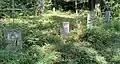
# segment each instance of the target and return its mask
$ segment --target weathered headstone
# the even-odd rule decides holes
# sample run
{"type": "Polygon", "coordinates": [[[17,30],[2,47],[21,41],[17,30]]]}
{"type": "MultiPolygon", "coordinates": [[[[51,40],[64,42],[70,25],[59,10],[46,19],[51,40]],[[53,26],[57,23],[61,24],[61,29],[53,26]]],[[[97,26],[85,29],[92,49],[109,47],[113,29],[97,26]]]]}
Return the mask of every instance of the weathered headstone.
{"type": "Polygon", "coordinates": [[[39,0],[39,7],[42,11],[43,9],[43,0],[39,0]]]}
{"type": "Polygon", "coordinates": [[[5,50],[12,51],[16,52],[21,50],[22,48],[22,43],[21,30],[17,29],[9,29],[4,32],[5,44],[6,42],[5,50]]]}
{"type": "Polygon", "coordinates": [[[60,29],[61,35],[63,37],[68,35],[69,33],[69,22],[63,22],[60,29]]]}
{"type": "Polygon", "coordinates": [[[105,19],[106,23],[110,23],[110,8],[106,8],[105,11],[105,19]]]}

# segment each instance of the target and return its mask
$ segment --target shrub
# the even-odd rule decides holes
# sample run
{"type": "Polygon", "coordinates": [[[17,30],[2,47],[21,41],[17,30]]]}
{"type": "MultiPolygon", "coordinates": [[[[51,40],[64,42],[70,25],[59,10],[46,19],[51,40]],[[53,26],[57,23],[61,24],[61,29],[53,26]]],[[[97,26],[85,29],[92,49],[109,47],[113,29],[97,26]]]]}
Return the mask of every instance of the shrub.
{"type": "Polygon", "coordinates": [[[89,46],[91,46],[89,42],[81,42],[77,43],[69,43],[61,45],[61,47],[59,51],[60,53],[61,51],[61,61],[60,59],[59,63],[66,64],[107,64],[106,59],[100,55],[99,55],[97,51],[91,47],[89,46]]]}
{"type": "Polygon", "coordinates": [[[34,63],[31,59],[31,57],[23,53],[18,53],[14,52],[6,51],[1,50],[0,53],[0,64],[33,64],[34,63]]]}
{"type": "Polygon", "coordinates": [[[37,45],[34,45],[29,48],[27,52],[27,54],[31,56],[33,58],[31,59],[35,61],[35,63],[33,64],[37,63],[35,64],[52,64],[57,61],[57,60],[59,56],[58,52],[56,52],[53,50],[53,46],[52,46],[48,44],[44,45],[46,46],[41,47],[37,45]]]}
{"type": "Polygon", "coordinates": [[[97,27],[99,26],[95,27],[91,28],[93,29],[88,29],[84,32],[83,39],[85,41],[87,41],[91,43],[91,47],[92,47],[99,52],[97,53],[99,54],[105,58],[107,62],[111,63],[114,61],[111,61],[114,55],[118,54],[118,52],[114,50],[119,49],[120,49],[120,46],[116,46],[119,45],[119,40],[118,40],[120,36],[120,33],[116,31],[120,31],[115,29],[117,28],[113,29],[115,28],[111,26],[112,29],[109,29],[107,23],[105,26],[105,23],[103,28],[103,24],[102,27],[97,27]]]}

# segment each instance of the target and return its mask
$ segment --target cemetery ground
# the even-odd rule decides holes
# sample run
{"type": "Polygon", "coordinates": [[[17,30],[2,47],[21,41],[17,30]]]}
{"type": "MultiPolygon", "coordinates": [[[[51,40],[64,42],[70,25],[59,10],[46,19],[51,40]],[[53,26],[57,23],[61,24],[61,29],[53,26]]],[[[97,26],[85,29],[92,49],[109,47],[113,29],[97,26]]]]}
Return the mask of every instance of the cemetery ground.
{"type": "Polygon", "coordinates": [[[0,22],[0,64],[120,64],[120,40],[120,21],[118,20],[112,19],[113,22],[109,23],[111,24],[106,24],[102,21],[104,21],[104,17],[99,17],[95,16],[94,20],[93,18],[94,23],[94,27],[90,29],[87,29],[86,26],[87,19],[86,21],[87,16],[87,12],[85,11],[83,11],[77,15],[69,12],[58,12],[60,11],[53,12],[49,11],[39,16],[21,16],[17,18],[14,19],[14,25],[11,18],[7,18],[5,22],[0,22]],[[12,50],[6,51],[5,49],[6,45],[4,37],[4,30],[8,29],[12,29],[10,28],[19,28],[21,29],[22,47],[21,51],[19,51],[13,52],[12,50]],[[62,24],[62,22],[68,22],[70,23],[69,28],[70,31],[68,35],[64,37],[61,37],[60,28],[62,24]]]}

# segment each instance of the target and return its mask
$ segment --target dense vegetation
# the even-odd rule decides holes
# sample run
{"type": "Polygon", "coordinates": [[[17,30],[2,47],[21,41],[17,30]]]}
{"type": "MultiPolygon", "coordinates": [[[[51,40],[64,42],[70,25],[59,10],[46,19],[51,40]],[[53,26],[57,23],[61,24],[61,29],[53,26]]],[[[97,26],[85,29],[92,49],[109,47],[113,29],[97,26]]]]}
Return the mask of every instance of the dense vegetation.
{"type": "Polygon", "coordinates": [[[73,14],[76,12],[67,11],[72,6],[72,10],[75,10],[74,6],[71,5],[71,3],[75,4],[73,3],[75,2],[69,2],[70,7],[68,5],[67,8],[62,7],[60,10],[57,6],[57,11],[52,11],[52,8],[54,8],[54,5],[58,6],[62,4],[68,4],[68,2],[62,2],[62,1],[63,0],[57,0],[51,1],[53,0],[45,0],[44,3],[44,11],[41,12],[43,13],[38,13],[38,16],[35,16],[36,8],[39,12],[39,10],[35,7],[38,6],[37,0],[15,0],[15,8],[23,9],[15,11],[14,16],[15,14],[14,20],[14,24],[13,21],[12,15],[10,10],[5,10],[8,8],[12,8],[10,1],[11,0],[0,0],[0,21],[4,21],[5,22],[0,22],[0,64],[120,64],[120,14],[120,4],[119,0],[109,0],[105,1],[106,6],[109,6],[111,9],[111,23],[105,23],[104,15],[103,13],[105,12],[99,12],[102,14],[98,15],[97,16],[97,12],[95,10],[93,21],[93,27],[91,28],[87,28],[86,24],[87,20],[87,12],[86,7],[87,9],[87,3],[80,3],[80,8],[81,8],[78,14],[73,14]],[[11,28],[21,28],[22,30],[22,39],[23,43],[22,50],[21,52],[17,52],[7,51],[5,49],[4,32],[6,29],[10,29],[11,28]],[[60,27],[62,22],[70,22],[70,33],[65,37],[61,37],[60,34],[60,27]],[[61,1],[60,3],[56,3],[53,1],[55,1],[61,1]]]}

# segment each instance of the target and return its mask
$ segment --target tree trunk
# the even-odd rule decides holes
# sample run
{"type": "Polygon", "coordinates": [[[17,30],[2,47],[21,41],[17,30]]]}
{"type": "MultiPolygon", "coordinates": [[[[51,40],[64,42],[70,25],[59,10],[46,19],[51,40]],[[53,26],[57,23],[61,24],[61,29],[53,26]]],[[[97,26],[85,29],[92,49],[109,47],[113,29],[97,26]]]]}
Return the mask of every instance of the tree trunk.
{"type": "Polygon", "coordinates": [[[37,6],[36,0],[34,2],[34,15],[37,16],[37,7],[36,4],[37,6]]]}
{"type": "Polygon", "coordinates": [[[78,9],[77,5],[77,3],[78,5],[77,0],[75,0],[75,10],[77,15],[78,13],[78,9]]]}
{"type": "Polygon", "coordinates": [[[54,5],[53,10],[54,14],[58,6],[57,5],[57,1],[55,0],[54,1],[53,5],[54,5]]]}
{"type": "Polygon", "coordinates": [[[92,10],[88,12],[87,24],[87,28],[91,27],[92,25],[92,20],[93,14],[93,10],[92,10]]]}
{"type": "Polygon", "coordinates": [[[100,17],[101,13],[100,4],[101,6],[101,0],[96,0],[95,3],[96,15],[100,17]]]}
{"type": "Polygon", "coordinates": [[[37,16],[38,14],[39,8],[39,4],[40,6],[39,0],[35,0],[34,5],[34,15],[37,16]]]}
{"type": "Polygon", "coordinates": [[[93,27],[92,26],[93,22],[92,22],[94,10],[94,6],[95,2],[94,4],[95,0],[89,0],[89,9],[87,21],[87,28],[93,27]]]}

